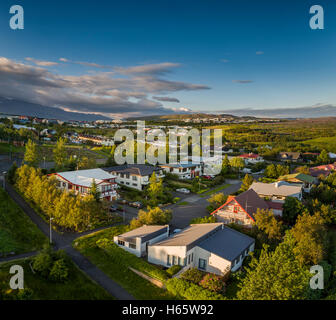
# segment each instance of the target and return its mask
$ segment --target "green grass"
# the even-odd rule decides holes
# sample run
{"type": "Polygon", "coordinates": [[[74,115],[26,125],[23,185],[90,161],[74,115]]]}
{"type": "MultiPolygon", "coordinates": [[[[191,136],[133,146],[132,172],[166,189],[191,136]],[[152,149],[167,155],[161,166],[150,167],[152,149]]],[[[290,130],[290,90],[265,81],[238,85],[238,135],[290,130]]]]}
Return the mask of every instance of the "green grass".
{"type": "Polygon", "coordinates": [[[79,269],[74,265],[70,259],[67,262],[69,270],[69,279],[64,283],[59,283],[50,281],[33,272],[29,264],[33,260],[30,258],[28,259],[23,259],[0,264],[0,284],[3,290],[8,286],[8,292],[14,299],[15,297],[16,290],[10,293],[9,283],[11,275],[9,273],[10,265],[19,265],[23,267],[24,271],[24,287],[33,290],[32,300],[104,300],[113,299],[113,297],[107,293],[104,289],[90,279],[79,269]]]}
{"type": "Polygon", "coordinates": [[[188,205],[190,204],[190,203],[186,201],[183,201],[178,203],[176,204],[182,206],[188,205]]]}
{"type": "Polygon", "coordinates": [[[128,231],[129,227],[124,225],[109,228],[91,235],[82,237],[74,241],[74,247],[87,257],[89,260],[104,272],[112,279],[118,283],[137,299],[143,300],[146,299],[174,299],[166,290],[157,287],[128,269],[128,267],[131,267],[153,277],[155,277],[160,280],[167,278],[167,274],[163,270],[132,254],[127,252],[113,243],[113,236],[128,231]],[[97,247],[97,241],[102,239],[109,242],[109,244],[103,247],[97,247]]]}
{"type": "Polygon", "coordinates": [[[38,250],[42,248],[43,244],[47,243],[47,239],[39,229],[22,210],[8,195],[1,187],[0,190],[0,253],[5,255],[11,252],[15,252],[16,254],[38,250]]]}
{"type": "Polygon", "coordinates": [[[220,186],[219,186],[206,192],[201,195],[201,197],[209,196],[222,190],[230,186],[230,184],[225,184],[220,186]]]}
{"type": "Polygon", "coordinates": [[[336,152],[336,137],[320,137],[318,138],[317,138],[305,141],[302,143],[307,144],[316,147],[320,149],[325,149],[330,152],[336,152]]]}
{"type": "Polygon", "coordinates": [[[7,143],[0,143],[0,154],[9,154],[10,151],[14,153],[23,153],[25,149],[24,147],[17,147],[13,145],[11,146],[7,143]]]}

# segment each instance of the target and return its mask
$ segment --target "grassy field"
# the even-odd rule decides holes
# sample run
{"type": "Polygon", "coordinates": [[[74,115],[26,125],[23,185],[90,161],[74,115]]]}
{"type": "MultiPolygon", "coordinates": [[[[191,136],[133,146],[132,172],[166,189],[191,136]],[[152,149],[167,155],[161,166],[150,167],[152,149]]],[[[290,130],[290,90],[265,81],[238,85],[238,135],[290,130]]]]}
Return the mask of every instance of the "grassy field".
{"type": "MultiPolygon", "coordinates": [[[[33,293],[30,299],[35,300],[106,300],[113,299],[113,297],[97,284],[90,279],[69,260],[67,263],[69,270],[69,279],[64,283],[60,283],[49,281],[37,274],[34,274],[30,266],[31,259],[23,259],[1,264],[0,265],[0,285],[5,286],[9,284],[10,277],[9,270],[12,265],[19,265],[23,267],[24,271],[24,283],[25,289],[27,288],[31,289],[33,293]]],[[[10,295],[17,293],[13,291],[10,295]]]]}
{"type": "Polygon", "coordinates": [[[317,147],[320,149],[325,149],[330,152],[336,152],[336,137],[322,137],[318,138],[305,141],[302,143],[317,147]]]}
{"type": "Polygon", "coordinates": [[[128,230],[128,226],[124,225],[110,228],[96,233],[92,235],[85,236],[74,241],[74,247],[87,257],[93,263],[104,272],[112,279],[117,282],[137,299],[174,299],[166,290],[157,287],[129,270],[128,267],[131,267],[158,279],[162,280],[167,275],[164,271],[157,267],[148,263],[144,260],[133,255],[120,248],[113,243],[113,236],[124,232],[128,230]],[[101,240],[106,241],[110,243],[107,247],[103,249],[97,246],[97,241],[101,240]]]}
{"type": "Polygon", "coordinates": [[[1,187],[0,190],[0,254],[5,255],[11,252],[15,252],[16,254],[25,252],[34,251],[42,248],[43,244],[47,242],[47,238],[43,234],[30,219],[12,199],[8,195],[1,187]]]}

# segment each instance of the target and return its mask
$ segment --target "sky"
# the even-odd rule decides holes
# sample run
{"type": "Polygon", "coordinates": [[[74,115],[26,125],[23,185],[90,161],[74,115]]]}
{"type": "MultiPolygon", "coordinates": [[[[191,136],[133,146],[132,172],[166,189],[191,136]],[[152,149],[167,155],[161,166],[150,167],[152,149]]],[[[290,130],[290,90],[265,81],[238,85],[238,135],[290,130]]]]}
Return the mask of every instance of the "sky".
{"type": "Polygon", "coordinates": [[[118,117],[187,112],[223,112],[242,109],[261,109],[302,108],[321,105],[336,106],[336,1],[305,0],[287,1],[281,0],[265,1],[237,0],[233,1],[189,0],[80,1],[0,0],[0,96],[37,103],[70,111],[98,113],[113,117],[118,117]],[[9,26],[9,8],[16,3],[24,8],[24,30],[12,30],[9,26]],[[312,30],[309,25],[311,5],[321,5],[324,10],[324,30],[312,30]]]}

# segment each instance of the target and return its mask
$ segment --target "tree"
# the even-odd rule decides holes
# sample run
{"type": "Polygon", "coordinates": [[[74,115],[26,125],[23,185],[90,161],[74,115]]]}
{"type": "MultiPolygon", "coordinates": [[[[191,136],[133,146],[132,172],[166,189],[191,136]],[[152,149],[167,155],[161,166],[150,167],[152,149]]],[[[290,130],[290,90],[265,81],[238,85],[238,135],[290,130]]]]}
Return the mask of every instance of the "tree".
{"type": "Polygon", "coordinates": [[[162,179],[157,179],[155,172],[153,172],[149,180],[149,184],[147,188],[147,192],[149,199],[150,203],[154,206],[158,204],[158,199],[162,197],[163,193],[163,184],[162,179]]]}
{"type": "Polygon", "coordinates": [[[245,300],[289,300],[304,299],[308,289],[310,274],[308,270],[301,266],[294,253],[295,241],[291,235],[287,234],[283,242],[278,245],[274,252],[269,251],[267,245],[263,246],[259,259],[253,256],[249,266],[246,271],[246,276],[239,285],[240,289],[237,294],[238,299],[245,300]]]}
{"type": "Polygon", "coordinates": [[[297,221],[293,228],[290,230],[291,236],[292,235],[295,242],[295,246],[293,250],[295,254],[298,261],[303,265],[317,264],[324,258],[326,245],[326,229],[324,224],[325,222],[323,218],[320,213],[315,213],[314,215],[310,215],[308,212],[304,212],[304,213],[298,216],[297,221]]]}
{"type": "Polygon", "coordinates": [[[238,172],[240,172],[240,170],[244,168],[245,164],[244,160],[240,157],[235,157],[231,159],[230,162],[231,167],[236,168],[234,169],[238,172]]]}
{"type": "Polygon", "coordinates": [[[38,164],[38,159],[39,159],[37,147],[36,143],[34,143],[30,138],[27,143],[25,148],[24,161],[26,163],[30,166],[36,167],[38,164]]]}
{"type": "Polygon", "coordinates": [[[218,193],[214,194],[207,200],[211,205],[214,210],[218,208],[226,202],[227,198],[227,196],[222,193],[218,193]]]}
{"type": "Polygon", "coordinates": [[[7,176],[8,180],[11,184],[14,184],[15,183],[15,179],[16,171],[18,168],[16,162],[14,161],[8,172],[7,176]]]}
{"type": "Polygon", "coordinates": [[[310,175],[309,167],[307,166],[301,166],[297,168],[296,171],[296,172],[305,174],[310,175]]]}
{"type": "Polygon", "coordinates": [[[226,153],[224,159],[222,162],[222,164],[221,175],[225,175],[229,173],[231,169],[230,162],[228,158],[228,156],[226,153]]]}
{"type": "Polygon", "coordinates": [[[276,167],[274,164],[271,164],[267,166],[264,173],[267,178],[271,178],[276,179],[278,177],[276,167]]]}
{"type": "Polygon", "coordinates": [[[132,229],[140,227],[143,225],[164,225],[169,223],[172,218],[172,214],[171,210],[162,210],[161,208],[157,207],[153,208],[147,207],[147,211],[143,210],[139,210],[137,218],[132,220],[130,224],[131,228],[132,229]]]}
{"type": "Polygon", "coordinates": [[[78,168],[79,170],[84,169],[88,169],[95,168],[96,166],[96,161],[94,159],[86,157],[82,157],[78,162],[78,168]]]}
{"type": "Polygon", "coordinates": [[[66,140],[67,139],[59,138],[53,151],[54,159],[56,166],[57,167],[59,168],[64,167],[67,159],[67,154],[65,146],[66,140]]]}
{"type": "Polygon", "coordinates": [[[93,179],[90,190],[90,193],[94,198],[97,202],[99,202],[101,198],[101,194],[95,181],[95,179],[93,179]]]}
{"type": "Polygon", "coordinates": [[[282,236],[282,222],[278,221],[275,217],[272,211],[272,210],[257,209],[257,213],[254,215],[255,219],[255,224],[258,229],[264,232],[268,239],[271,240],[280,240],[282,236]]]}
{"type": "Polygon", "coordinates": [[[306,211],[307,210],[303,204],[296,198],[292,197],[287,197],[283,205],[283,215],[282,213],[283,220],[292,225],[294,224],[298,215],[306,211]]]}
{"type": "Polygon", "coordinates": [[[328,152],[324,149],[323,149],[320,154],[317,158],[316,162],[319,164],[329,164],[330,162],[330,158],[328,152]]]}
{"type": "Polygon", "coordinates": [[[248,174],[246,174],[242,181],[242,184],[240,190],[243,191],[247,191],[253,182],[254,180],[252,176],[248,174]]]}

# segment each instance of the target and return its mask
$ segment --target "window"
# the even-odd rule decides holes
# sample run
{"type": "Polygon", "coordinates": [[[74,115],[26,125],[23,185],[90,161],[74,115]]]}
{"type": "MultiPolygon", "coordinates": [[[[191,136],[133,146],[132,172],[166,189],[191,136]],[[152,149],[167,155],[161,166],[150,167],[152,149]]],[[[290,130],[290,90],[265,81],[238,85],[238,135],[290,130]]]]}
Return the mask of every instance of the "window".
{"type": "Polygon", "coordinates": [[[126,175],[127,180],[128,179],[130,179],[130,174],[128,172],[126,175]]]}
{"type": "Polygon", "coordinates": [[[191,262],[193,262],[193,258],[194,256],[192,252],[191,257],[191,262]]]}
{"type": "Polygon", "coordinates": [[[236,213],[238,213],[239,209],[239,207],[238,206],[234,206],[233,212],[236,213]]]}
{"type": "Polygon", "coordinates": [[[118,240],[118,245],[125,246],[125,242],[120,240],[118,240]]]}
{"type": "Polygon", "coordinates": [[[137,181],[137,176],[132,176],[132,180],[135,181],[137,181]]]}
{"type": "Polygon", "coordinates": [[[129,243],[129,248],[136,249],[136,244],[129,243]]]}
{"type": "Polygon", "coordinates": [[[199,259],[199,269],[204,270],[206,270],[206,260],[204,259],[199,259]]]}
{"type": "Polygon", "coordinates": [[[132,183],[133,186],[137,186],[137,184],[136,183],[132,183]]]}
{"type": "Polygon", "coordinates": [[[181,265],[181,259],[182,258],[178,257],[178,265],[181,265]]]}
{"type": "Polygon", "coordinates": [[[172,256],[172,265],[175,265],[177,262],[177,260],[175,256],[172,256]]]}
{"type": "Polygon", "coordinates": [[[170,266],[171,266],[171,256],[169,255],[167,255],[167,265],[170,266]]]}

